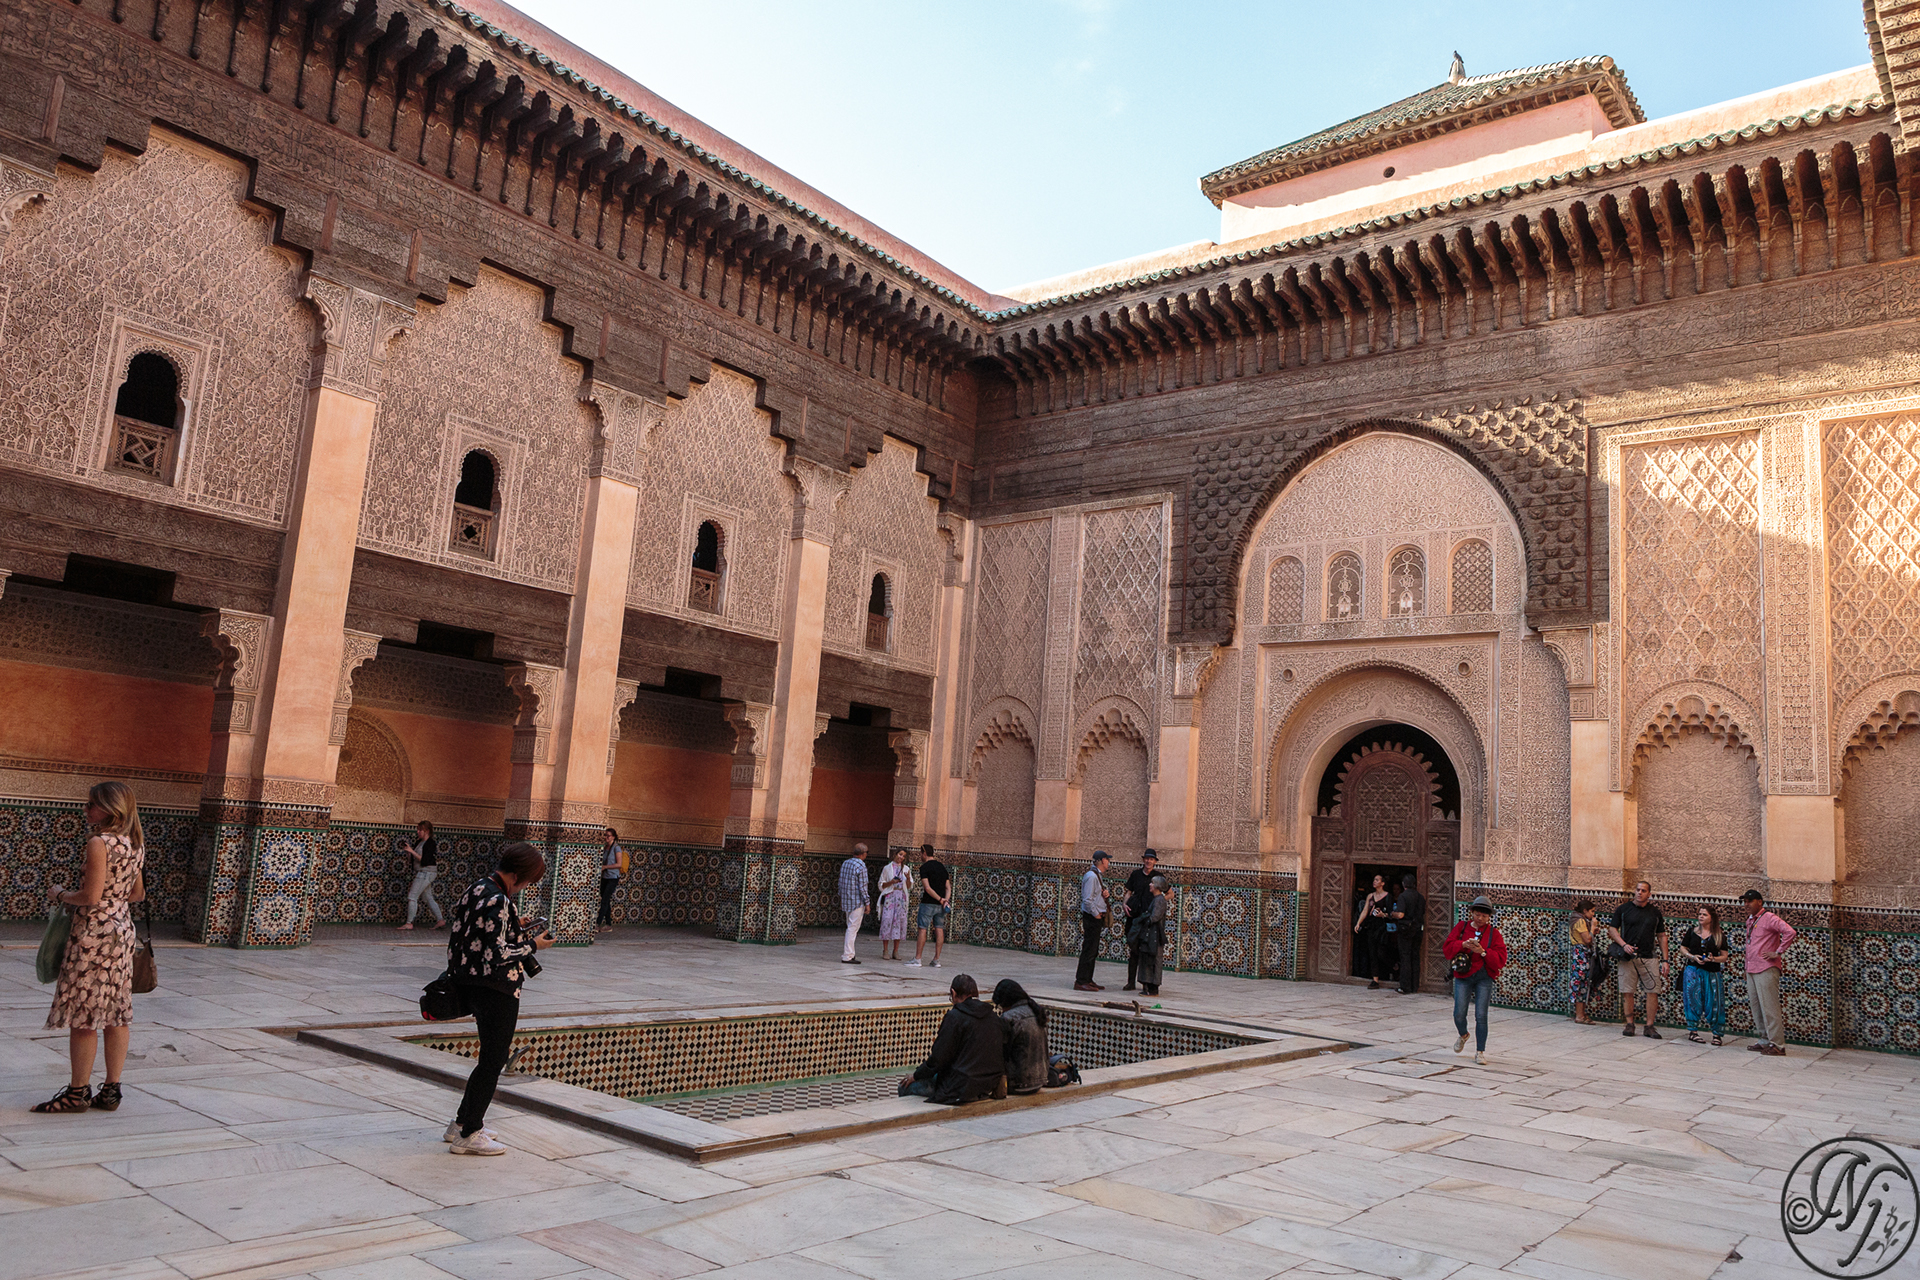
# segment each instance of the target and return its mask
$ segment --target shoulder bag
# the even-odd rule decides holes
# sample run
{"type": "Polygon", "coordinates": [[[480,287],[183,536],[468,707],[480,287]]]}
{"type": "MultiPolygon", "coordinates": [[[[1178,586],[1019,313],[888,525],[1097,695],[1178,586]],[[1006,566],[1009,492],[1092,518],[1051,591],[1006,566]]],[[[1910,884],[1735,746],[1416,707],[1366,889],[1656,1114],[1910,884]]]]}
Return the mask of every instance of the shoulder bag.
{"type": "Polygon", "coordinates": [[[138,931],[136,927],[136,947],[133,958],[132,973],[132,991],[136,994],[152,993],[158,985],[157,968],[153,944],[150,896],[143,896],[142,902],[146,933],[144,940],[138,938],[138,931]]]}
{"type": "Polygon", "coordinates": [[[36,957],[36,978],[42,984],[54,982],[58,978],[71,930],[71,915],[64,905],[57,903],[50,905],[47,923],[36,957]]]}
{"type": "Polygon", "coordinates": [[[448,971],[443,973],[426,985],[419,999],[419,1007],[423,1020],[440,1022],[453,1020],[465,1016],[469,1011],[464,997],[448,971]]]}

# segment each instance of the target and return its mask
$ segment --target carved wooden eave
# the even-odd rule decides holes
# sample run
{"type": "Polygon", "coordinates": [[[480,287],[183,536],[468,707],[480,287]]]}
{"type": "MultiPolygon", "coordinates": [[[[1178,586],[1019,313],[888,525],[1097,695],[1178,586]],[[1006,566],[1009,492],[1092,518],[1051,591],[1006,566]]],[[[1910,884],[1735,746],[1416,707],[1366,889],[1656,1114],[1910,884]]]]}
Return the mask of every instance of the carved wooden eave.
{"type": "Polygon", "coordinates": [[[1616,129],[1642,123],[1646,120],[1623,74],[1610,57],[1586,58],[1470,79],[1457,86],[1445,83],[1362,117],[1226,167],[1200,178],[1200,188],[1217,208],[1232,197],[1326,169],[1583,96],[1591,96],[1616,129]]]}
{"type": "Polygon", "coordinates": [[[1920,147],[1920,7],[1907,0],[1863,0],[1865,24],[1873,64],[1884,96],[1895,104],[1904,143],[1908,148],[1920,147]]]}

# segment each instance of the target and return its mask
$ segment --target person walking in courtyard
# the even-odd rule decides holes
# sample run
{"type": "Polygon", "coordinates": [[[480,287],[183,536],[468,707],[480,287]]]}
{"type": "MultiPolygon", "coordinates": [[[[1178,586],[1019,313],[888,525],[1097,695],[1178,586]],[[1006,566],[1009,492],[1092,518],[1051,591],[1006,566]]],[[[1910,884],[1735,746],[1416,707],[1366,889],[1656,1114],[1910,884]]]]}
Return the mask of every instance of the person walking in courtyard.
{"type": "Polygon", "coordinates": [[[838,888],[840,904],[847,921],[842,960],[843,964],[860,964],[854,952],[857,936],[869,902],[869,875],[865,859],[868,845],[856,842],[852,855],[843,861],[839,869],[838,888]]]}
{"type": "Polygon", "coordinates": [[[1008,1092],[1021,1095],[1036,1093],[1045,1086],[1048,1074],[1049,1055],[1046,1034],[1047,1011],[1026,993],[1019,983],[1011,979],[1003,979],[997,984],[993,994],[993,1002],[1006,1029],[1005,1053],[1008,1092]]]}
{"type": "Polygon", "coordinates": [[[423,820],[416,827],[416,840],[402,845],[416,869],[408,893],[405,919],[399,929],[412,930],[420,901],[424,899],[435,919],[435,929],[446,926],[446,918],[432,892],[432,887],[438,876],[438,849],[432,822],[423,820]]]}
{"type": "Polygon", "coordinates": [[[1688,1028],[1688,1041],[1702,1043],[1700,1030],[1703,1025],[1710,1028],[1713,1046],[1722,1046],[1725,1023],[1724,966],[1730,955],[1717,910],[1704,905],[1698,912],[1696,926],[1682,934],[1680,942],[1681,961],[1683,966],[1683,1009],[1688,1028]]]}
{"type": "Polygon", "coordinates": [[[935,856],[936,852],[932,844],[922,844],[921,851],[923,861],[920,868],[922,896],[917,913],[918,932],[915,957],[907,963],[907,967],[919,967],[930,929],[935,939],[931,967],[941,967],[940,959],[947,925],[951,914],[952,878],[950,868],[935,856]]]}
{"type": "Polygon", "coordinates": [[[1384,875],[1374,874],[1370,891],[1362,898],[1357,910],[1354,927],[1355,943],[1360,966],[1369,977],[1368,990],[1375,990],[1388,980],[1392,967],[1388,954],[1388,940],[1394,936],[1386,931],[1391,900],[1384,875]]]}
{"type": "Polygon", "coordinates": [[[1074,987],[1078,991],[1099,991],[1105,989],[1094,983],[1093,978],[1100,945],[1100,936],[1108,915],[1108,895],[1103,879],[1110,863],[1109,855],[1103,850],[1094,852],[1091,867],[1082,875],[1080,893],[1080,917],[1082,928],[1082,941],[1074,987]]]}
{"type": "Polygon", "coordinates": [[[609,932],[613,927],[613,903],[619,886],[628,868],[628,857],[619,842],[617,831],[610,827],[604,831],[603,861],[599,885],[599,909],[596,927],[596,932],[609,932]]]}
{"type": "Polygon", "coordinates": [[[1593,1021],[1588,1012],[1588,1005],[1594,994],[1594,979],[1601,933],[1596,920],[1596,908],[1592,900],[1584,897],[1574,903],[1574,916],[1570,929],[1570,992],[1574,1022],[1589,1026],[1593,1021]]]}
{"type": "Polygon", "coordinates": [[[912,1075],[900,1082],[899,1096],[920,1096],[942,1105],[959,1105],[987,1097],[1003,1098],[1006,1093],[1006,1024],[987,1004],[977,999],[978,987],[972,976],[963,973],[953,977],[948,995],[952,1007],[943,1017],[930,1053],[912,1075]]]}
{"type": "Polygon", "coordinates": [[[451,1154],[484,1156],[503,1155],[507,1150],[484,1126],[485,1116],[510,1053],[520,1005],[521,988],[528,974],[527,965],[536,952],[554,945],[551,933],[534,934],[521,922],[513,895],[540,882],[546,869],[543,855],[530,843],[516,842],[503,849],[497,870],[471,887],[455,904],[448,948],[448,971],[475,1019],[480,1047],[456,1117],[443,1135],[451,1154]]]}
{"type": "Polygon", "coordinates": [[[881,951],[881,959],[900,961],[899,948],[906,935],[907,908],[912,887],[912,872],[906,865],[907,850],[903,847],[893,850],[889,861],[882,870],[878,886],[881,951]]]}
{"type": "Polygon", "coordinates": [[[1797,937],[1797,932],[1779,916],[1765,908],[1763,895],[1749,888],[1741,897],[1747,916],[1744,962],[1748,986],[1748,999],[1758,1040],[1749,1049],[1773,1056],[1784,1056],[1786,1033],[1780,995],[1780,972],[1784,953],[1797,937]]]}
{"type": "Polygon", "coordinates": [[[1159,996],[1162,977],[1162,955],[1165,945],[1165,922],[1168,910],[1165,879],[1156,875],[1149,882],[1149,904],[1144,910],[1129,917],[1127,925],[1127,939],[1130,969],[1137,969],[1141,990],[1146,995],[1159,996]]]}
{"type": "Polygon", "coordinates": [[[1458,1036],[1453,1051],[1462,1053],[1468,1037],[1467,1012],[1469,1001],[1474,1009],[1475,1065],[1485,1065],[1485,1051],[1488,1034],[1488,1008],[1493,985],[1507,961],[1507,949],[1502,934],[1492,925],[1492,904],[1483,894],[1471,902],[1468,918],[1457,923],[1443,943],[1443,953],[1452,970],[1454,1001],[1454,1023],[1458,1036]]]}
{"type": "Polygon", "coordinates": [[[144,840],[134,792],[124,782],[108,781],[91,787],[85,809],[86,822],[98,829],[85,846],[78,888],[52,884],[48,900],[68,907],[73,917],[45,1030],[69,1029],[70,1084],[53,1098],[32,1108],[35,1113],[71,1113],[92,1109],[115,1111],[122,1101],[121,1077],[129,1046],[136,937],[129,904],[145,901],[144,840]],[[90,1085],[97,1045],[104,1037],[105,1081],[96,1095],[90,1085]]]}
{"type": "MultiPolygon", "coordinates": [[[[1133,919],[1150,908],[1152,896],[1149,883],[1158,872],[1157,867],[1158,859],[1156,850],[1149,848],[1143,851],[1141,866],[1129,875],[1125,885],[1126,896],[1121,906],[1126,927],[1131,935],[1133,919]]],[[[1134,950],[1129,945],[1127,975],[1123,991],[1136,990],[1138,962],[1134,950]]]]}
{"type": "Polygon", "coordinates": [[[1401,878],[1401,887],[1388,914],[1398,953],[1400,980],[1398,989],[1401,994],[1415,994],[1420,987],[1419,958],[1426,911],[1426,900],[1418,890],[1416,874],[1409,872],[1401,878]]]}
{"type": "Polygon", "coordinates": [[[1644,1035],[1649,1038],[1663,1038],[1656,1025],[1659,993],[1670,971],[1670,945],[1661,908],[1651,903],[1651,885],[1647,880],[1638,881],[1632,898],[1615,906],[1607,932],[1615,947],[1625,1024],[1622,1035],[1630,1037],[1635,1034],[1635,993],[1644,994],[1645,1012],[1644,1035]]]}

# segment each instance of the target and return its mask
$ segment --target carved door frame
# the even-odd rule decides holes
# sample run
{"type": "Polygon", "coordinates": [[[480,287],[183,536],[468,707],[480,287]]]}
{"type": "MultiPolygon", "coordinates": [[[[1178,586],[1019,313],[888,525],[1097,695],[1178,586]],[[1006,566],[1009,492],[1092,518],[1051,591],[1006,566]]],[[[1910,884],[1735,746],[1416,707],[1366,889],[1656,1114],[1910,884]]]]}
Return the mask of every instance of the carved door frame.
{"type": "Polygon", "coordinates": [[[1336,813],[1313,818],[1310,918],[1314,924],[1307,956],[1308,978],[1319,981],[1358,983],[1351,975],[1353,868],[1356,863],[1400,862],[1415,866],[1417,887],[1427,902],[1421,961],[1421,990],[1438,991],[1443,987],[1442,945],[1452,920],[1455,864],[1460,846],[1460,821],[1438,817],[1434,804],[1435,774],[1418,755],[1387,745],[1352,758],[1342,768],[1341,803],[1336,813]],[[1404,772],[1416,781],[1415,806],[1405,818],[1410,850],[1358,849],[1363,825],[1346,800],[1372,772],[1389,768],[1404,772]]]}

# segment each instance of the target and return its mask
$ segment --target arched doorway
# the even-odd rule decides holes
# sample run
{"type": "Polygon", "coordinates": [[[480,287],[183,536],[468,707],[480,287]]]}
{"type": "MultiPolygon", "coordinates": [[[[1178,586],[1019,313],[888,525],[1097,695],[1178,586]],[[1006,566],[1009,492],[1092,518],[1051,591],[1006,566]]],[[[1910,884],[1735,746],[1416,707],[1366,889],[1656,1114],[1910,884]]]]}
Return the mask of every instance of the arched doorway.
{"type": "Polygon", "coordinates": [[[1420,964],[1422,989],[1438,990],[1444,970],[1439,954],[1452,911],[1454,864],[1460,852],[1460,780],[1443,747],[1427,733],[1406,724],[1390,723],[1369,727],[1343,743],[1323,772],[1312,825],[1312,944],[1308,956],[1309,975],[1319,981],[1357,981],[1354,925],[1356,907],[1377,873],[1390,885],[1410,875],[1426,901],[1425,930],[1420,964]]]}

